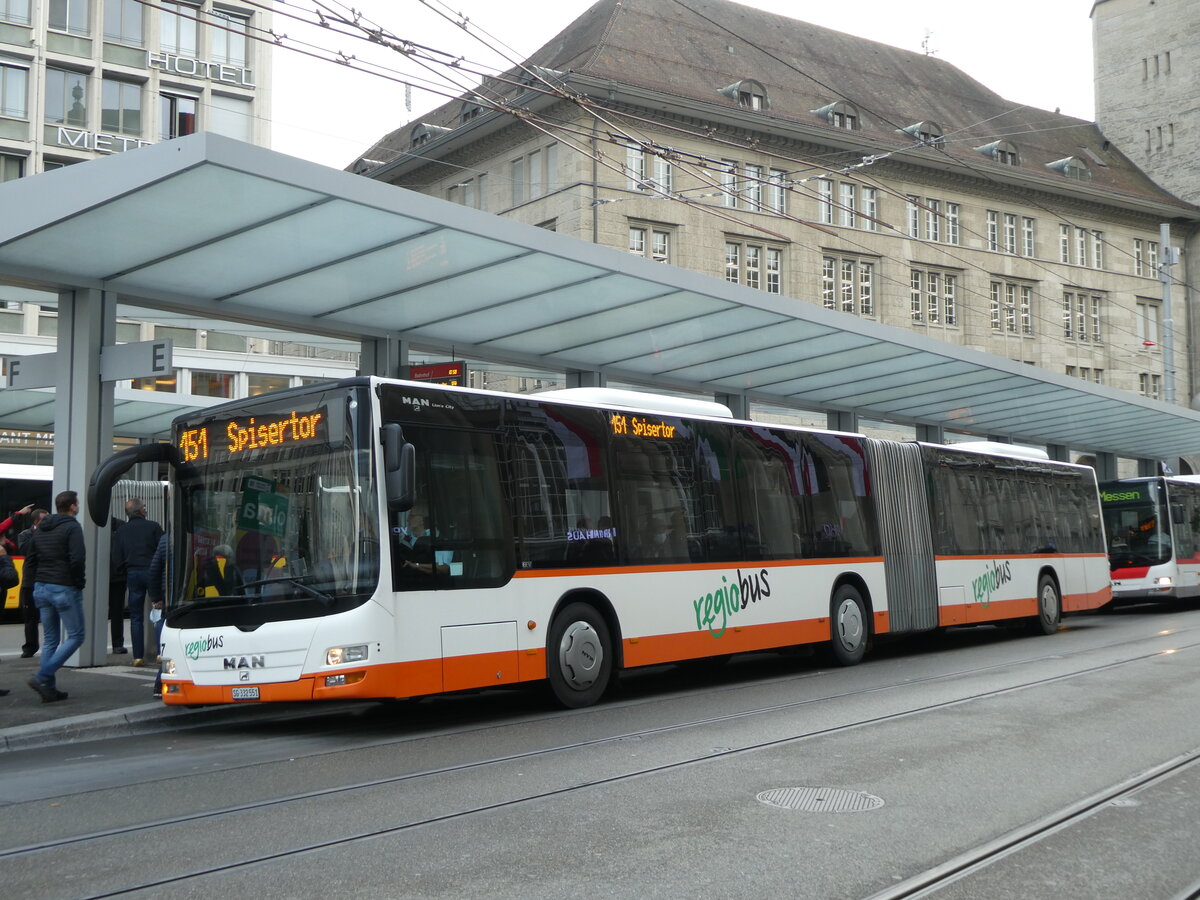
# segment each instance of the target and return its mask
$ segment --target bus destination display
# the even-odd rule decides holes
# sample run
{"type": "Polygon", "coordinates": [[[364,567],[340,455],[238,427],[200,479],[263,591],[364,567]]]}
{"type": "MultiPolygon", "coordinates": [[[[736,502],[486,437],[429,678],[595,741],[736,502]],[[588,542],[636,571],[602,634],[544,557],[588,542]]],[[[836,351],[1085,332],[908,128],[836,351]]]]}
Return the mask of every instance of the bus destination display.
{"type": "Polygon", "coordinates": [[[656,421],[638,416],[628,416],[621,414],[612,414],[610,421],[613,435],[626,435],[647,438],[662,438],[671,440],[675,438],[676,427],[661,420],[656,421]]]}
{"type": "Polygon", "coordinates": [[[292,445],[309,443],[324,437],[324,411],[305,413],[294,412],[279,418],[260,417],[238,418],[185,430],[180,433],[178,447],[184,462],[207,461],[211,454],[235,457],[254,451],[280,448],[292,445]]]}

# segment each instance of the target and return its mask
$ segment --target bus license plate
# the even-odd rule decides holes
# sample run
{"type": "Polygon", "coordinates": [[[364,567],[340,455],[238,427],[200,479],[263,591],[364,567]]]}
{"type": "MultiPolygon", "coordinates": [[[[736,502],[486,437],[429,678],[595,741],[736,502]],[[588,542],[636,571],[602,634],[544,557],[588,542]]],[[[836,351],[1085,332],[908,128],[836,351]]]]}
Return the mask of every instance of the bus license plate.
{"type": "Polygon", "coordinates": [[[256,685],[255,687],[232,687],[232,700],[258,700],[260,696],[259,689],[256,685]]]}

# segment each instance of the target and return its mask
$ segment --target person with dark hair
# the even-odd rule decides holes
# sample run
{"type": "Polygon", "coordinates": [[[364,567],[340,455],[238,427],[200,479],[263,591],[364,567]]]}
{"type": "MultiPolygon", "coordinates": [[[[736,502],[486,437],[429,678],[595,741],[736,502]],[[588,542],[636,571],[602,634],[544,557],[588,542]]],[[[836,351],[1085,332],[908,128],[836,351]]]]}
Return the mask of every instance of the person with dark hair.
{"type": "Polygon", "coordinates": [[[126,606],[127,583],[125,570],[121,561],[116,536],[119,529],[126,523],[122,520],[110,515],[110,558],[108,600],[108,614],[112,653],[125,655],[128,651],[124,639],[124,622],[126,606]]]}
{"type": "MultiPolygon", "coordinates": [[[[21,579],[19,596],[24,628],[24,641],[21,652],[21,658],[31,658],[39,648],[39,634],[40,616],[33,598],[33,581],[27,568],[25,574],[21,579]]],[[[17,541],[19,554],[28,557],[31,539],[43,520],[49,513],[46,509],[37,508],[32,510],[30,527],[19,533],[17,541]]]]}
{"type": "Polygon", "coordinates": [[[32,538],[26,562],[26,576],[33,579],[33,597],[40,613],[44,642],[41,664],[36,674],[27,682],[42,698],[43,702],[54,702],[67,699],[67,693],[56,689],[56,672],[84,642],[85,628],[82,594],[85,583],[85,547],[82,528],[76,518],[79,510],[78,494],[70,490],[59,493],[55,499],[56,513],[44,518],[32,538]],[[66,638],[60,644],[60,629],[65,626],[66,638]]]}
{"type": "Polygon", "coordinates": [[[160,525],[146,517],[147,509],[144,500],[133,498],[125,502],[126,522],[117,532],[114,538],[116,548],[113,553],[113,561],[119,564],[124,571],[128,592],[128,605],[130,620],[131,649],[133,654],[133,666],[144,665],[144,602],[149,584],[149,569],[156,547],[164,532],[160,525]]]}

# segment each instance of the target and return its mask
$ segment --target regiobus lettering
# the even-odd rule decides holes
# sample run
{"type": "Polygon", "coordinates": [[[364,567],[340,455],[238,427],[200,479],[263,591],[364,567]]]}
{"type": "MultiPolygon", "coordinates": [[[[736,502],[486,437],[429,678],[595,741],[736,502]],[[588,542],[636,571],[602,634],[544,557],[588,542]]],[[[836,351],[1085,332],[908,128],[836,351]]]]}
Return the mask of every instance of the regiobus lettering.
{"type": "Polygon", "coordinates": [[[875,637],[1004,620],[1025,620],[1035,632],[1054,633],[1063,614],[1097,608],[1111,596],[1095,474],[1091,468],[995,449],[887,441],[854,434],[737,420],[713,402],[596,388],[522,395],[358,376],[230,402],[179,416],[170,444],[142,444],[120,452],[96,470],[88,496],[91,519],[107,527],[113,483],[134,464],[166,463],[173,469],[172,566],[162,638],[163,702],[174,705],[406,698],[546,681],[560,704],[576,708],[600,701],[619,670],[802,645],[827,644],[839,665],[858,663],[875,637]]]}

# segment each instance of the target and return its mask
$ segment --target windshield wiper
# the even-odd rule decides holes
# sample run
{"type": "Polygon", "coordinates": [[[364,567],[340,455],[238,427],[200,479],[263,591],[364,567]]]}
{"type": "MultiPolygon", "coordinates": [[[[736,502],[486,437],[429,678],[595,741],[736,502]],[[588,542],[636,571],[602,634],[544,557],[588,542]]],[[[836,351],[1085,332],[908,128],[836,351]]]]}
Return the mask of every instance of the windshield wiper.
{"type": "Polygon", "coordinates": [[[238,586],[240,590],[272,584],[289,584],[295,586],[308,595],[318,600],[327,607],[331,606],[337,601],[332,595],[305,584],[302,580],[305,576],[290,576],[286,575],[244,582],[238,586]]]}

